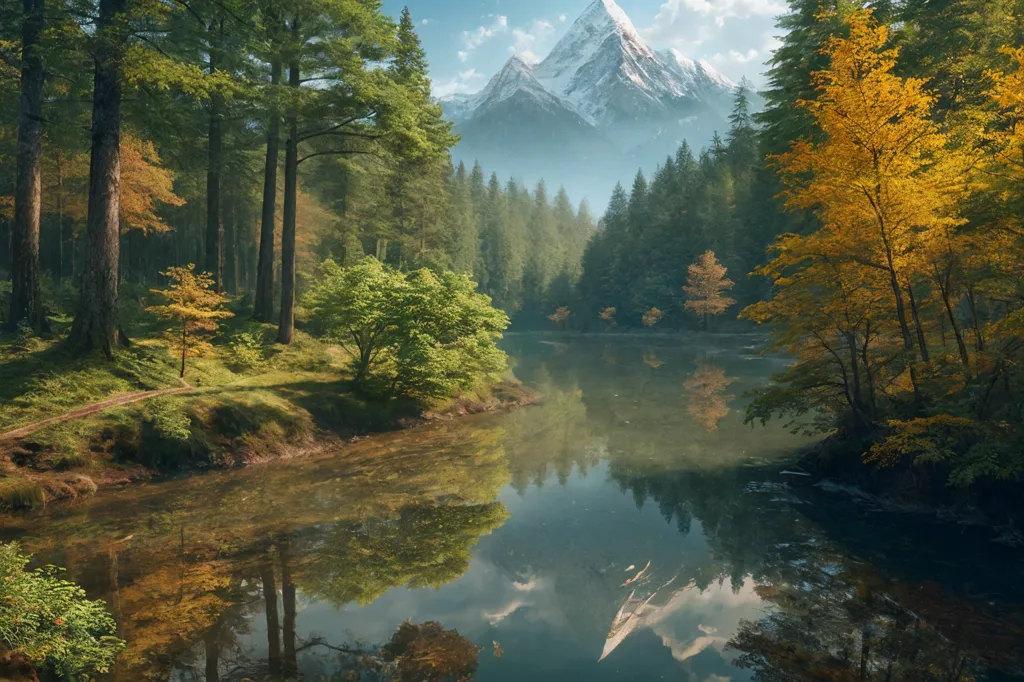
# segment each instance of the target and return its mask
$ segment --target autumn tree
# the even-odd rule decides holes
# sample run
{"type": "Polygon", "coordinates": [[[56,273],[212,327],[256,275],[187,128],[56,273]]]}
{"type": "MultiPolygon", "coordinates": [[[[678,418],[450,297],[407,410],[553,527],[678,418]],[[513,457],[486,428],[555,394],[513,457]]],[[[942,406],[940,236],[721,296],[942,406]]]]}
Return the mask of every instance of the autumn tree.
{"type": "Polygon", "coordinates": [[[810,113],[823,135],[817,140],[800,140],[777,160],[786,185],[785,196],[789,209],[815,211],[823,226],[813,237],[819,257],[850,261],[880,274],[891,290],[892,312],[908,356],[917,347],[921,360],[928,362],[928,350],[920,324],[911,272],[924,244],[945,236],[948,230],[965,222],[957,213],[957,203],[964,197],[975,156],[951,147],[951,140],[931,118],[934,96],[925,89],[923,79],[901,77],[893,73],[900,50],[888,47],[889,30],[865,10],[853,13],[847,20],[849,37],[832,37],[825,46],[831,65],[813,76],[819,97],[798,103],[810,113]]]}
{"type": "Polygon", "coordinates": [[[735,284],[726,277],[727,269],[719,263],[712,251],[708,250],[699,257],[698,261],[688,266],[688,284],[682,288],[687,297],[685,308],[704,318],[707,328],[710,329],[710,316],[724,313],[736,301],[723,294],[735,284]]]}
{"type": "Polygon", "coordinates": [[[547,318],[560,327],[564,326],[570,315],[570,311],[568,307],[564,306],[560,306],[547,318]]]}
{"type": "Polygon", "coordinates": [[[230,299],[215,291],[213,277],[208,273],[196,273],[194,264],[183,267],[173,267],[162,273],[173,281],[167,289],[154,289],[150,291],[165,298],[167,303],[163,305],[150,306],[146,310],[161,318],[174,321],[175,326],[168,334],[174,348],[180,349],[180,377],[184,378],[186,357],[200,356],[212,348],[207,338],[219,328],[219,321],[234,314],[221,308],[230,299]]]}
{"type": "Polygon", "coordinates": [[[650,328],[657,324],[663,318],[663,312],[659,309],[655,307],[652,307],[645,312],[642,317],[642,322],[644,326],[650,328]]]}

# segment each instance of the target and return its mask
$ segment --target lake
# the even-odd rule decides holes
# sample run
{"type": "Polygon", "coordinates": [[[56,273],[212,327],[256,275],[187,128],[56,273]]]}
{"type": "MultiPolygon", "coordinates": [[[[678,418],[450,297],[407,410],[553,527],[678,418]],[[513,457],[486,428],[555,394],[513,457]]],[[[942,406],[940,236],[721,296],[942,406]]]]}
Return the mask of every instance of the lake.
{"type": "Polygon", "coordinates": [[[503,414],[472,416],[354,442],[340,452],[105,493],[78,505],[4,520],[3,540],[17,539],[42,562],[59,564],[94,597],[108,600],[128,645],[111,680],[371,680],[389,674],[424,680],[411,669],[390,670],[385,646],[404,622],[438,624],[415,656],[445,661],[477,646],[475,681],[617,680],[882,680],[1024,679],[1024,564],[1019,551],[994,541],[990,530],[890,509],[870,500],[810,486],[794,465],[799,450],[813,442],[776,424],[753,427],[742,422],[749,391],[763,385],[787,360],[763,356],[764,336],[573,336],[514,335],[505,340],[518,377],[542,395],[541,404],[503,414]]]}

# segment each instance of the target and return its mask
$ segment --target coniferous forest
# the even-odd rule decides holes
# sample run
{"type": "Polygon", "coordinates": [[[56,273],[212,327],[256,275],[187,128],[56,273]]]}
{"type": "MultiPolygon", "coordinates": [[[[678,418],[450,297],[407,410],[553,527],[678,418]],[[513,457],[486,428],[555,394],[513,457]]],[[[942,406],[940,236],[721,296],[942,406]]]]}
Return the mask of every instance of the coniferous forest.
{"type": "MultiPolygon", "coordinates": [[[[759,92],[746,80],[734,88],[727,123],[700,149],[673,140],[656,169],[625,169],[606,204],[565,192],[556,176],[528,185],[458,156],[459,135],[432,91],[430,64],[409,8],[391,18],[378,0],[0,0],[0,515],[33,510],[34,520],[0,525],[0,643],[0,679],[200,679],[257,679],[299,679],[301,652],[320,651],[336,679],[469,680],[484,646],[502,658],[499,624],[554,598],[554,578],[533,570],[566,546],[574,556],[550,571],[592,590],[556,618],[530,617],[531,629],[576,619],[567,650],[591,624],[612,618],[599,663],[636,628],[664,627],[687,589],[709,595],[730,579],[733,597],[707,597],[739,612],[721,637],[701,623],[698,640],[656,630],[675,661],[717,650],[715,679],[732,679],[726,641],[757,679],[986,680],[980,660],[1009,679],[1024,669],[1020,586],[994,586],[980,598],[972,577],[948,588],[959,596],[932,609],[917,573],[863,551],[820,518],[833,503],[785,511],[787,530],[763,547],[749,538],[802,480],[838,479],[906,506],[978,521],[1002,545],[1020,548],[1024,454],[1024,0],[786,0],[759,92]],[[377,627],[378,645],[300,635],[296,595],[337,609],[368,606],[394,588],[437,588],[480,566],[475,542],[493,531],[490,566],[507,604],[484,603],[462,634],[435,621],[377,627]],[[544,503],[560,509],[520,548],[500,491],[526,509],[549,474],[568,490],[593,473],[593,512],[556,491],[544,503]],[[658,553],[668,535],[640,536],[646,516],[616,525],[650,499],[684,537],[699,519],[708,556],[679,571],[658,553]],[[50,509],[142,481],[159,491],[130,501],[139,518],[121,519],[115,503],[48,526],[50,509]],[[162,482],[169,474],[232,468],[304,455],[310,463],[230,483],[214,477],[162,482]],[[812,623],[822,609],[794,607],[818,589],[835,591],[832,640],[812,623]],[[257,607],[267,622],[259,646],[240,646],[257,607]],[[79,566],[71,583],[31,553],[79,566]],[[456,418],[532,405],[524,417],[456,418]],[[377,448],[367,435],[410,428],[377,448]],[[618,556],[640,541],[650,556],[618,556]]],[[[639,35],[612,0],[596,0],[583,17],[637,42],[639,35]]],[[[530,647],[561,640],[509,630],[509,657],[525,666],[530,647]]],[[[900,550],[935,544],[894,522],[900,550]]]]}

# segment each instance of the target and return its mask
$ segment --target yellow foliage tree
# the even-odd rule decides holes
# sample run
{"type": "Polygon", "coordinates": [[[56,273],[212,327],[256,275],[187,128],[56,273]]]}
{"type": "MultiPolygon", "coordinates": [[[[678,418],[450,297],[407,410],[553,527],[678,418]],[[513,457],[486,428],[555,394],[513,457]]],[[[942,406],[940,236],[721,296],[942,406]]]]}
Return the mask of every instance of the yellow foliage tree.
{"type": "Polygon", "coordinates": [[[697,262],[689,266],[687,284],[683,289],[688,299],[685,304],[685,308],[692,311],[704,320],[710,327],[710,316],[722,314],[737,301],[724,295],[724,292],[730,289],[735,284],[726,277],[727,269],[718,262],[714,253],[708,250],[699,257],[697,262]]]}
{"type": "Polygon", "coordinates": [[[642,317],[642,321],[645,327],[651,327],[658,323],[663,318],[663,313],[660,309],[653,307],[645,312],[642,317]]]}
{"type": "Polygon", "coordinates": [[[184,267],[173,267],[162,273],[173,281],[167,289],[152,289],[152,293],[162,296],[168,301],[166,305],[150,306],[146,310],[162,318],[175,321],[175,328],[168,334],[173,347],[181,351],[180,377],[184,378],[186,357],[198,356],[208,352],[211,347],[208,338],[219,326],[219,320],[234,314],[221,308],[230,298],[215,291],[212,277],[206,273],[196,273],[192,263],[184,267]]]}
{"type": "MultiPolygon", "coordinates": [[[[960,148],[953,148],[947,135],[931,119],[934,96],[925,90],[923,79],[902,78],[893,73],[899,50],[886,48],[889,38],[888,27],[878,24],[867,9],[848,16],[849,37],[832,37],[824,50],[831,60],[829,68],[814,75],[818,98],[799,102],[809,112],[823,134],[819,140],[801,140],[777,160],[786,186],[784,196],[790,209],[816,211],[824,227],[807,239],[814,243],[808,250],[812,258],[851,262],[878,274],[891,291],[892,304],[905,350],[912,351],[916,343],[907,311],[908,300],[916,323],[918,319],[910,277],[928,243],[946,237],[949,230],[963,224],[956,208],[969,189],[970,176],[979,156],[960,148]]],[[[928,361],[927,346],[919,323],[915,339],[923,361],[928,361]]]]}
{"type": "Polygon", "coordinates": [[[557,325],[562,326],[568,319],[570,315],[570,311],[568,307],[562,306],[557,308],[553,314],[548,316],[549,319],[557,325]]]}
{"type": "MultiPolygon", "coordinates": [[[[182,206],[186,202],[173,191],[175,173],[161,166],[161,160],[152,142],[124,134],[121,140],[121,221],[122,231],[136,229],[146,234],[168,232],[171,228],[158,214],[159,206],[182,206]]],[[[54,201],[61,197],[62,205],[48,205],[48,210],[57,211],[77,222],[84,221],[87,211],[86,181],[89,171],[88,155],[81,155],[65,161],[61,165],[53,164],[47,167],[48,186],[55,188],[67,181],[80,191],[67,192],[53,191],[54,201]]]]}

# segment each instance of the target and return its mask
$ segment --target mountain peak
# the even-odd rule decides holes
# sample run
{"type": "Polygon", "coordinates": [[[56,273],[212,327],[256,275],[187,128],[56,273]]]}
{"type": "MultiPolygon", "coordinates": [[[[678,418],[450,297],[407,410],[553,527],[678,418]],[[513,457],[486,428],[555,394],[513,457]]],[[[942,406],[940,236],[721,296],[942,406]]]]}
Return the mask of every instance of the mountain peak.
{"type": "Polygon", "coordinates": [[[613,0],[594,0],[574,24],[603,25],[618,28],[621,32],[631,35],[638,33],[631,20],[624,10],[613,0]]]}

